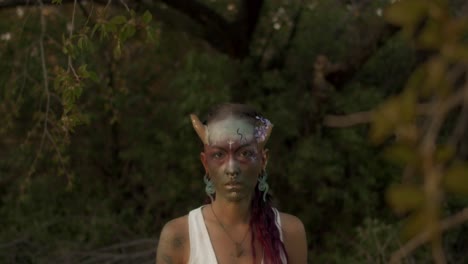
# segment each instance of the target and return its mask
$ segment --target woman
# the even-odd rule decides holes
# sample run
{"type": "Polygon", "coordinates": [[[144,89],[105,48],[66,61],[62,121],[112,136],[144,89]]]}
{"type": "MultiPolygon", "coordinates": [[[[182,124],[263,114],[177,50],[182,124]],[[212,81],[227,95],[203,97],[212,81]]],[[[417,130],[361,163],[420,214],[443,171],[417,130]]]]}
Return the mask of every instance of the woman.
{"type": "Polygon", "coordinates": [[[268,188],[266,167],[268,158],[268,150],[264,148],[273,126],[269,121],[249,106],[238,104],[223,104],[212,109],[203,124],[196,115],[191,115],[192,125],[203,143],[205,149],[199,154],[205,170],[204,181],[206,185],[205,190],[210,199],[207,204],[193,210],[189,214],[166,223],[161,233],[157,251],[157,264],[172,263],[206,264],[243,263],[257,263],[274,264],[281,263],[304,264],[307,260],[307,248],[305,231],[302,223],[297,217],[280,212],[271,206],[268,188]]]}

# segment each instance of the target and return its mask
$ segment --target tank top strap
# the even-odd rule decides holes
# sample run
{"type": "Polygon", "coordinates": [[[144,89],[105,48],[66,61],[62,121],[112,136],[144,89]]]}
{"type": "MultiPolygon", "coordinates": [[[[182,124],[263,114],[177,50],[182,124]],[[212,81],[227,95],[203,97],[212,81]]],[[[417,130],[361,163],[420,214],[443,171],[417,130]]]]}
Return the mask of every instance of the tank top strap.
{"type": "Polygon", "coordinates": [[[280,213],[279,212],[276,208],[272,208],[275,216],[275,222],[278,229],[281,241],[283,241],[283,235],[281,225],[280,213]]]}
{"type": "MultiPolygon", "coordinates": [[[[281,241],[284,242],[283,238],[283,234],[281,224],[281,220],[279,211],[275,208],[272,208],[275,215],[275,222],[279,232],[280,238],[281,241]]],[[[287,262],[286,256],[282,250],[281,253],[281,259],[283,264],[286,264],[287,262]]],[[[262,262],[263,264],[263,261],[262,262]]]]}
{"type": "Polygon", "coordinates": [[[202,206],[189,212],[188,220],[189,228],[190,250],[190,255],[189,259],[188,264],[199,264],[203,263],[210,264],[217,264],[216,258],[211,242],[205,223],[202,212],[202,206]]]}

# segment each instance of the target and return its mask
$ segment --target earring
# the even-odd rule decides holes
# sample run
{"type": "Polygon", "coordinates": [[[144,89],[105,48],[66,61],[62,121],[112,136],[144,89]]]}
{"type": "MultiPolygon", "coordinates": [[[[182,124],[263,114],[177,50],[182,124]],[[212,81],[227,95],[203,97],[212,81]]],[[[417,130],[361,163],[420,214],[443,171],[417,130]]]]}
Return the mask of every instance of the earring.
{"type": "Polygon", "coordinates": [[[269,188],[269,186],[267,182],[268,175],[266,171],[263,171],[263,172],[262,176],[258,178],[258,187],[259,191],[264,192],[263,195],[263,199],[266,203],[266,196],[268,192],[269,188]]]}
{"type": "Polygon", "coordinates": [[[210,197],[211,201],[213,201],[213,195],[215,192],[215,188],[213,182],[208,178],[207,174],[205,174],[204,179],[205,186],[205,190],[206,194],[210,197]]]}

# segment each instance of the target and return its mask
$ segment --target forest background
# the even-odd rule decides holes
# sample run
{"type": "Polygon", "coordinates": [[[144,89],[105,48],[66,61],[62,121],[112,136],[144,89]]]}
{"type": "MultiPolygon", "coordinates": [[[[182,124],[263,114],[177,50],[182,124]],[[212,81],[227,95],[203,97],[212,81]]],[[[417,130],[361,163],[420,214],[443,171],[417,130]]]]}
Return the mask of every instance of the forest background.
{"type": "Polygon", "coordinates": [[[468,48],[468,2],[461,0],[296,0],[147,0],[143,1],[25,0],[0,0],[0,263],[154,263],[159,232],[166,221],[184,214],[204,202],[203,169],[199,161],[200,143],[189,121],[190,112],[202,116],[211,105],[228,101],[248,103],[256,107],[275,124],[268,146],[271,156],[268,168],[275,207],[300,217],[307,231],[310,263],[468,263],[468,228],[463,224],[468,218],[468,87],[467,82],[468,48]]]}

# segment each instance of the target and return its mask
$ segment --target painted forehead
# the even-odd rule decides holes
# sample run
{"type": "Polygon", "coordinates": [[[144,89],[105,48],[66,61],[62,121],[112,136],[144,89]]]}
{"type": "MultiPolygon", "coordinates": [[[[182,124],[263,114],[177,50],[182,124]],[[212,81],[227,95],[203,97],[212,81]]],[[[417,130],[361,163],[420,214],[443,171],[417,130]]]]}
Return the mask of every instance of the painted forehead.
{"type": "Polygon", "coordinates": [[[223,144],[231,142],[237,142],[241,144],[251,143],[254,139],[255,129],[254,125],[249,122],[245,119],[236,118],[236,117],[231,116],[224,119],[211,122],[207,127],[208,145],[214,145],[223,144]]]}

